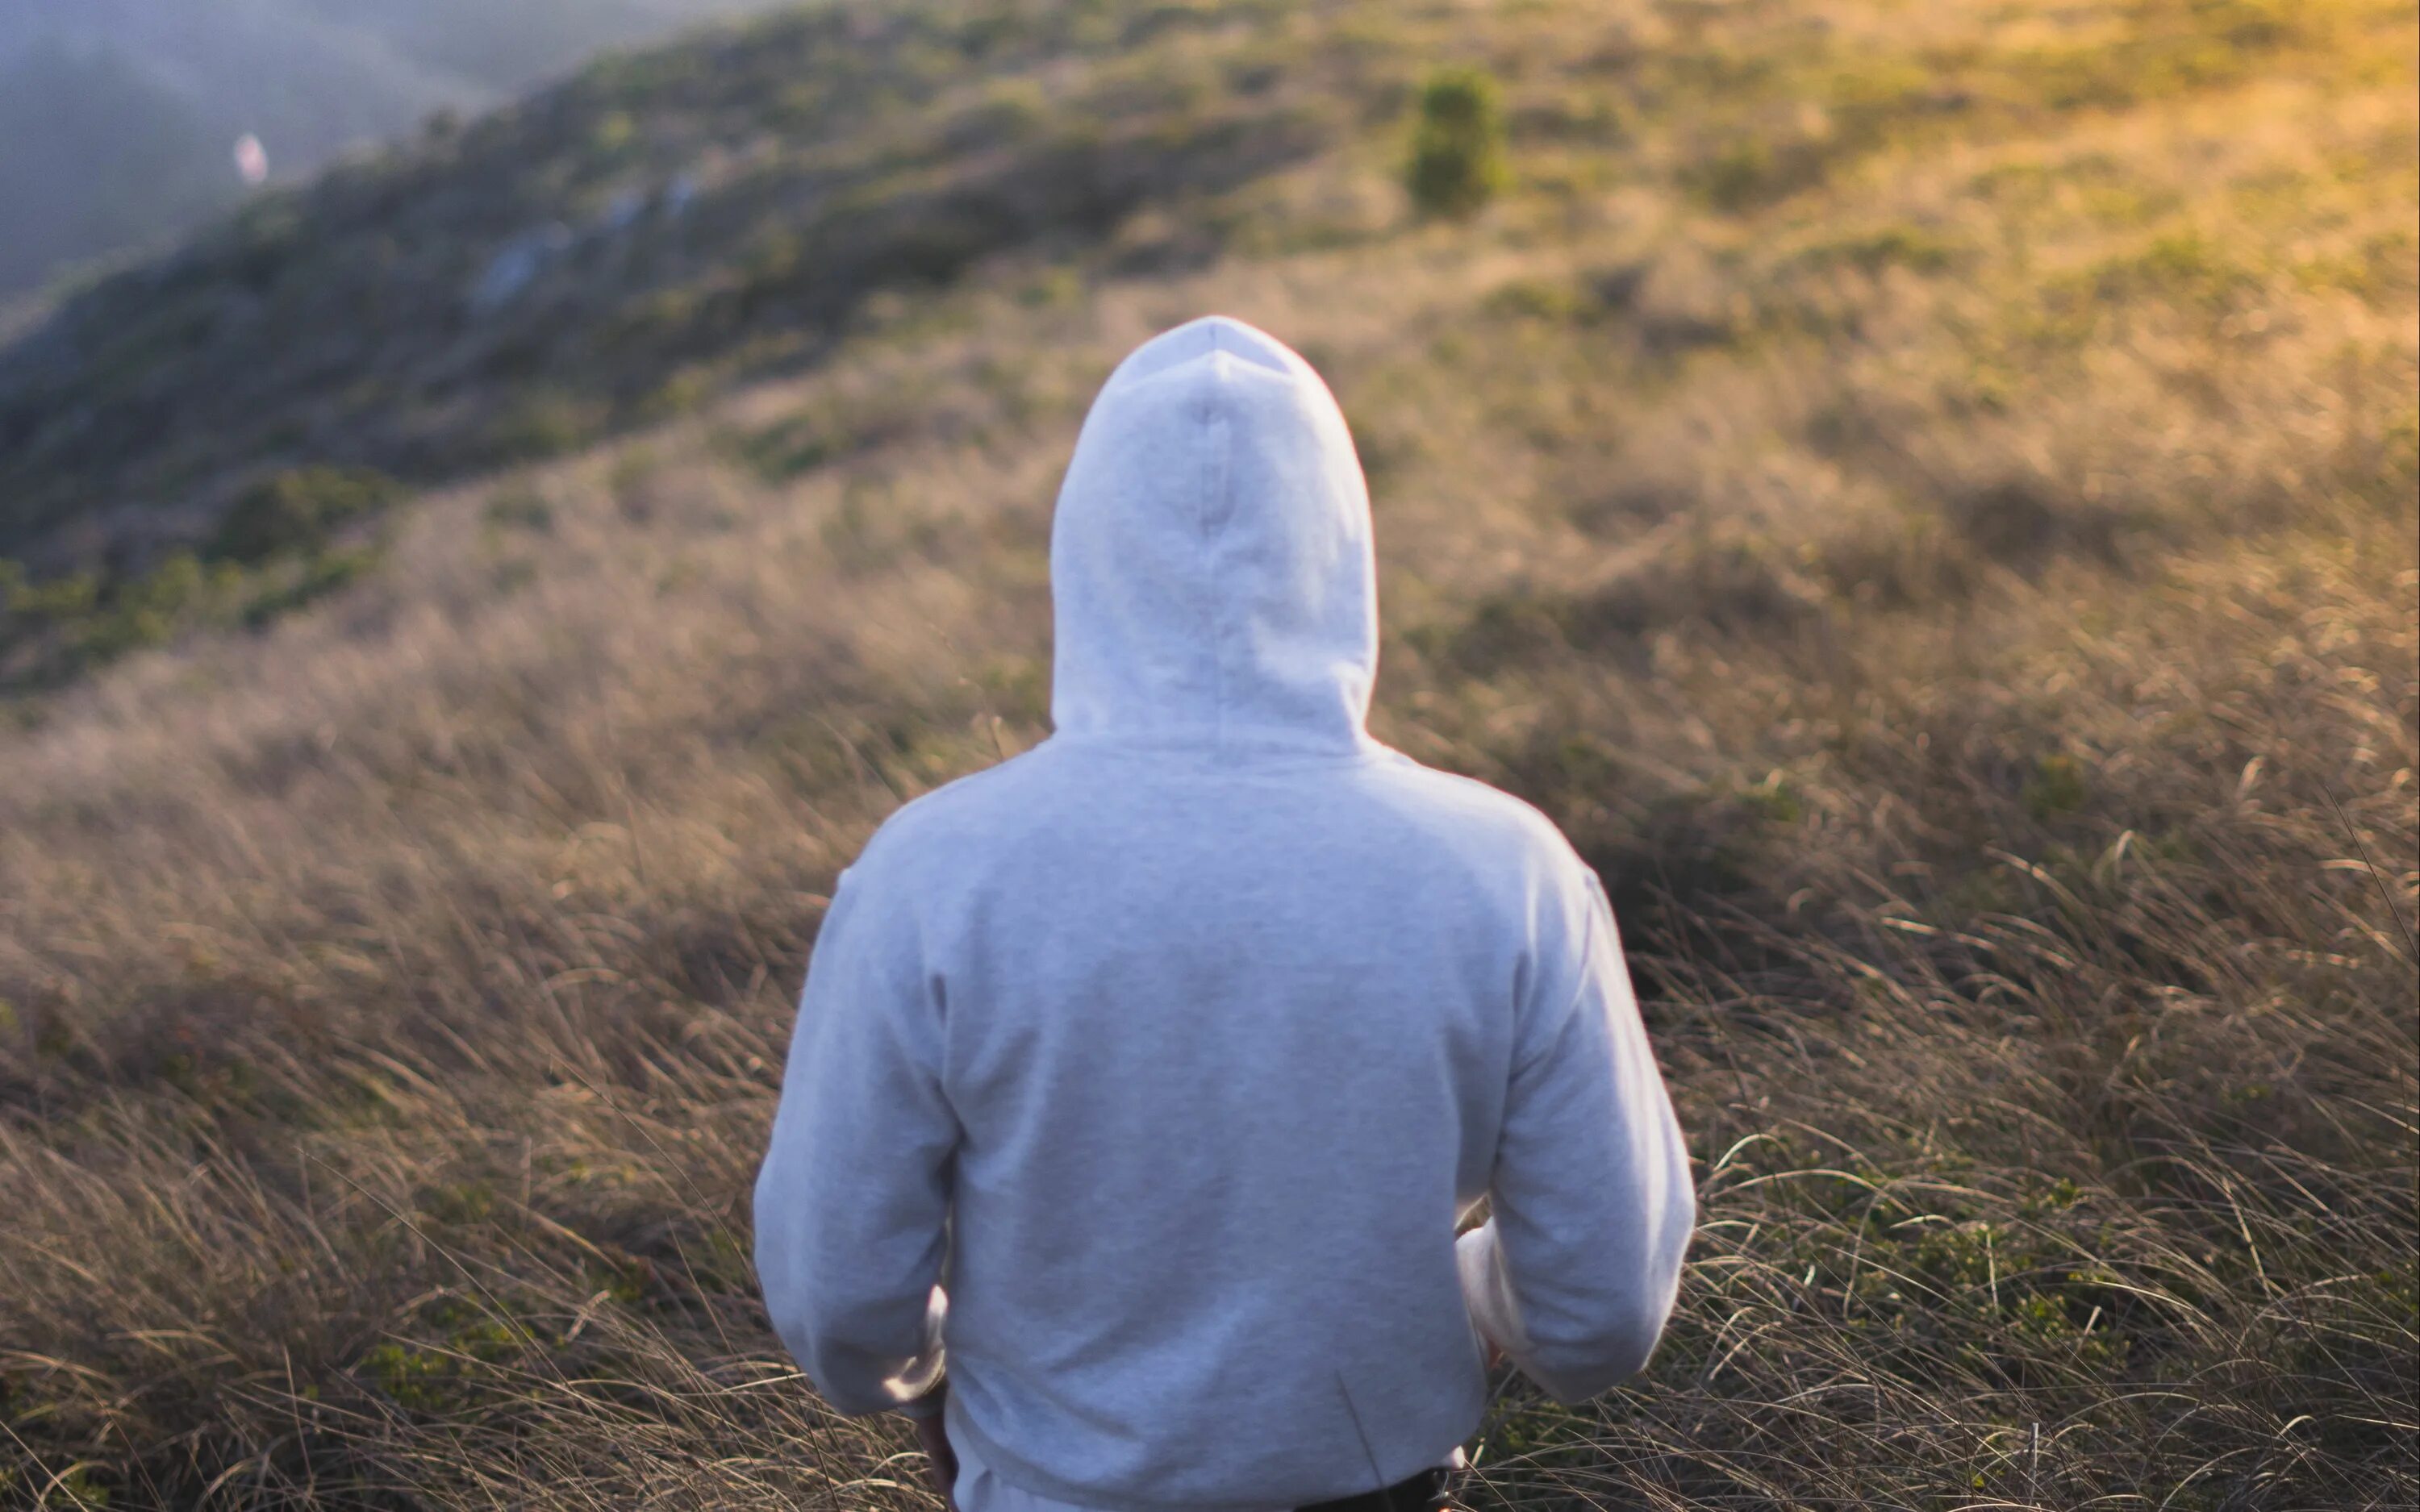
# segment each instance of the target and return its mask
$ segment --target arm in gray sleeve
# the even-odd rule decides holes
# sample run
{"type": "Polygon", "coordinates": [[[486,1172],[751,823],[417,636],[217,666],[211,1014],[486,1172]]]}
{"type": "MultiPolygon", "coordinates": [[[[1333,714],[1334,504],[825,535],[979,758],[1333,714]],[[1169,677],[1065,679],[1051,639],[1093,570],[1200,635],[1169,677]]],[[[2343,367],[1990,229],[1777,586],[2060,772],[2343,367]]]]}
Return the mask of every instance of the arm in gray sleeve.
{"type": "Polygon", "coordinates": [[[1537,974],[1538,996],[1524,1008],[1491,1194],[1491,1218],[1457,1242],[1457,1261],[1473,1320],[1528,1376],[1559,1399],[1573,1403],[1602,1393],[1644,1366],[1671,1311],[1696,1211],[1685,1146],[1638,1014],[1609,905],[1592,874],[1586,883],[1585,918],[1559,966],[1546,963],[1537,974]]]}
{"type": "Polygon", "coordinates": [[[939,1285],[946,1254],[951,1167],[960,1131],[940,1086],[940,1006],[927,987],[911,919],[845,872],[812,957],[768,1156],[755,1187],[755,1260],[768,1312],[777,1333],[830,1404],[845,1414],[910,1409],[939,1377],[945,1301],[939,1285]]]}

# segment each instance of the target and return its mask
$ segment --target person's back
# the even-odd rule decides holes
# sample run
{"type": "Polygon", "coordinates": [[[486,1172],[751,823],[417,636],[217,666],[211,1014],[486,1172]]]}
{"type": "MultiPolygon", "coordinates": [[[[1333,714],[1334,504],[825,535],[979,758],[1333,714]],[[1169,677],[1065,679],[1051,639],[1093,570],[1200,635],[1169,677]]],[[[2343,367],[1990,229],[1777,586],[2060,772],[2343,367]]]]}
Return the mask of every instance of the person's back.
{"type": "Polygon", "coordinates": [[[1632,1003],[1610,914],[1592,877],[1542,815],[1481,784],[1423,769],[1362,732],[1377,639],[1367,501],[1342,421],[1316,375],[1277,342],[1231,320],[1201,320],[1152,341],[1121,365],[1085,425],[1053,529],[1057,734],[1033,751],[903,809],[842,880],[817,945],[758,1207],[758,1262],[775,1326],[843,1412],[908,1405],[933,1375],[926,1294],[946,1281],[950,1435],[1009,1487],[1094,1507],[1283,1507],[1366,1491],[1442,1461],[1480,1420],[1485,1333],[1559,1396],[1592,1396],[1642,1364],[1668,1313],[1693,1212],[1680,1137],[1632,1003]],[[1457,1218],[1484,1194],[1495,1217],[1457,1247],[1457,1218]]]}

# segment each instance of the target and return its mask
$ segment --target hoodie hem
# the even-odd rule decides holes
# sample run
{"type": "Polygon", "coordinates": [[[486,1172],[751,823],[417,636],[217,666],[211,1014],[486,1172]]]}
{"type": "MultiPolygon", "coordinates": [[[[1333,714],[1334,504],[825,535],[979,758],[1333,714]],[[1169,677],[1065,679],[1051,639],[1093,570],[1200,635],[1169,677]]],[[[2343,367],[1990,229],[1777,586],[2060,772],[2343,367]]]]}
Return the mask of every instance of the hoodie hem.
{"type": "MultiPolygon", "coordinates": [[[[1068,1484],[1040,1470],[972,1426],[954,1399],[947,1415],[947,1431],[954,1440],[962,1436],[971,1443],[977,1457],[1001,1481],[1028,1493],[1107,1512],[1268,1512],[1274,1504],[1268,1500],[1231,1502],[1160,1502],[1122,1494],[1113,1496],[1068,1484]]],[[[1466,1432],[1420,1462],[1444,1466],[1468,1436],[1466,1432]]]]}

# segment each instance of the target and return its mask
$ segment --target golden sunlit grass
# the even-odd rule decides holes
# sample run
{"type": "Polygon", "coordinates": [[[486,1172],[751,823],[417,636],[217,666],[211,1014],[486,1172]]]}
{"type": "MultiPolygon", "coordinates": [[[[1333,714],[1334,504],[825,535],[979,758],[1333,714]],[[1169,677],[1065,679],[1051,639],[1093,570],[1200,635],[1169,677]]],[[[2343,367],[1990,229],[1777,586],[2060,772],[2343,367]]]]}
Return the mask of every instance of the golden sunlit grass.
{"type": "Polygon", "coordinates": [[[1398,120],[1258,184],[1225,257],[1121,272],[1016,252],[947,291],[877,303],[823,362],[640,436],[420,500],[370,576],[256,633],[202,633],[23,704],[0,748],[0,1407],[8,1504],[133,1506],[932,1506],[898,1424],[841,1424],[791,1374],[753,1300],[745,1207],[820,895],[897,802],[1045,736],[1049,495],[1092,388],[1133,341],[1206,308],[1255,319],[1302,347],[1335,381],[1373,477],[1384,578],[1380,734],[1544,806],[1607,877],[1699,1164],[1704,1220],[1666,1349],[1634,1386],[1575,1412],[1508,1388],[1479,1446],[1478,1506],[2382,1508],[2420,1498],[2413,910],[2420,671],[2412,23],[2386,6],[1675,4],[1335,8],[1315,24],[1489,68],[1502,82],[1516,187],[1471,224],[1418,224],[1396,187],[1398,120]]]}

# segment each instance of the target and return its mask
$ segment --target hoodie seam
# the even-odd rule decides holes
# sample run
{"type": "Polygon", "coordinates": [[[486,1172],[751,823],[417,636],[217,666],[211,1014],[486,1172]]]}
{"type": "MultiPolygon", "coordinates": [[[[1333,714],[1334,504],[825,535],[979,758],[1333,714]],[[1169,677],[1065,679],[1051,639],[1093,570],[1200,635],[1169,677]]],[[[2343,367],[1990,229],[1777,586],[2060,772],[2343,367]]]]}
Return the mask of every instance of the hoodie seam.
{"type": "Polygon", "coordinates": [[[1229,498],[1231,426],[1223,404],[1227,376],[1222,357],[1225,350],[1215,326],[1210,333],[1209,384],[1204,398],[1204,427],[1207,445],[1201,512],[1202,565],[1216,627],[1211,647],[1213,748],[1222,759],[1227,754],[1228,666],[1233,617],[1221,588],[1221,543],[1233,503],[1229,498]]]}
{"type": "MultiPolygon", "coordinates": [[[[1223,410],[1214,410],[1213,420],[1211,501],[1215,512],[1213,527],[1207,541],[1214,581],[1222,579],[1224,536],[1233,515],[1232,486],[1232,424],[1223,410]]],[[[1236,634],[1235,614],[1227,595],[1220,594],[1218,611],[1218,631],[1214,652],[1214,714],[1218,749],[1223,753],[1229,747],[1231,657],[1236,634]]]]}

